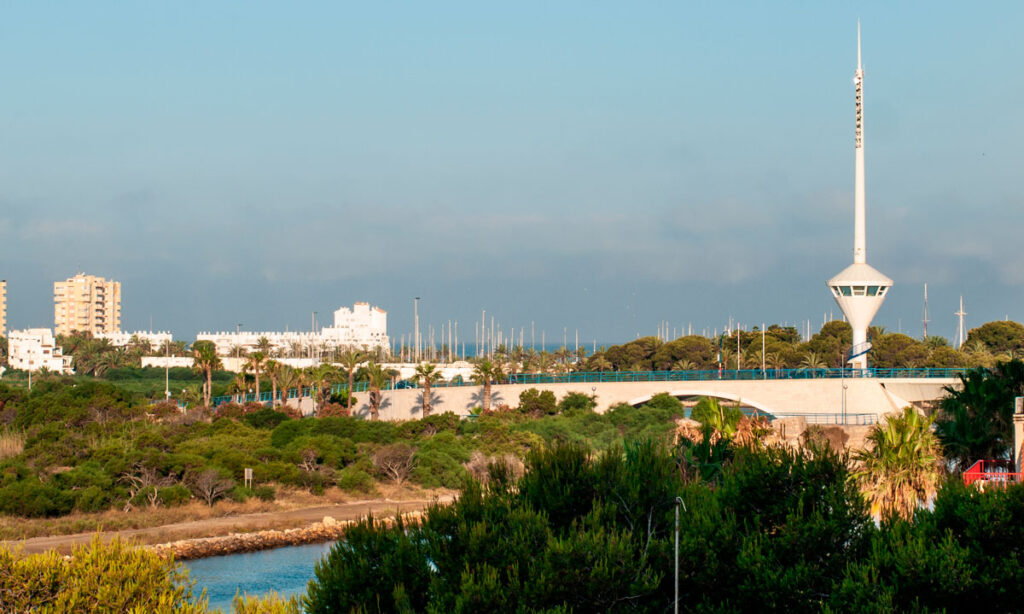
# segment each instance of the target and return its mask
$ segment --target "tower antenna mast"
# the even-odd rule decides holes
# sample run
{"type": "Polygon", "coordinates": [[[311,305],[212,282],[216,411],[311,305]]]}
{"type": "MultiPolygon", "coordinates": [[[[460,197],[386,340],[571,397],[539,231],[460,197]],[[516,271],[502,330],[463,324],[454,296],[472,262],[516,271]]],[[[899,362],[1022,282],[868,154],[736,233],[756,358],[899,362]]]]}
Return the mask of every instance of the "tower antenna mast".
{"type": "Polygon", "coordinates": [[[960,298],[959,309],[955,314],[958,318],[957,350],[961,349],[965,341],[964,318],[967,314],[964,310],[963,303],[963,298],[961,294],[960,298]]]}

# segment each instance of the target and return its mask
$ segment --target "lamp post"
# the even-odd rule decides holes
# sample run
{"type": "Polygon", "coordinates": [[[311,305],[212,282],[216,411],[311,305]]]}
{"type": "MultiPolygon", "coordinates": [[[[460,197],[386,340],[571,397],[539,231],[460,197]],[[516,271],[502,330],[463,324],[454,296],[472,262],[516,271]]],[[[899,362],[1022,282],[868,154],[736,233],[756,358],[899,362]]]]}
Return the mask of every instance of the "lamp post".
{"type": "Polygon", "coordinates": [[[685,504],[682,498],[677,496],[675,499],[675,530],[674,557],[675,561],[674,572],[674,595],[673,610],[674,614],[678,614],[679,592],[679,544],[680,522],[680,506],[685,511],[685,504]]]}

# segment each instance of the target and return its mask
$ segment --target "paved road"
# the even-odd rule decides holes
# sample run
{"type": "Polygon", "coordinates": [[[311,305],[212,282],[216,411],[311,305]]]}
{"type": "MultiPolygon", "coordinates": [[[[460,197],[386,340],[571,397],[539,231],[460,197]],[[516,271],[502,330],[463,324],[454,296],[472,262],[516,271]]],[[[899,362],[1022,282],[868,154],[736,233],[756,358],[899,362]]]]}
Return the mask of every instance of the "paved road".
{"type": "MultiPolygon", "coordinates": [[[[360,518],[372,512],[375,516],[391,516],[398,512],[420,511],[426,508],[433,500],[420,499],[399,501],[378,500],[339,504],[283,511],[266,512],[204,519],[146,528],[103,532],[98,535],[106,542],[117,536],[141,544],[159,543],[188,538],[217,536],[235,532],[247,532],[270,528],[279,529],[305,526],[321,520],[328,515],[337,520],[351,520],[360,518]]],[[[70,553],[74,546],[89,542],[98,533],[93,532],[7,541],[3,543],[16,550],[20,547],[25,554],[56,550],[61,553],[70,553]]],[[[442,503],[450,503],[453,497],[447,496],[437,500],[442,503]]]]}

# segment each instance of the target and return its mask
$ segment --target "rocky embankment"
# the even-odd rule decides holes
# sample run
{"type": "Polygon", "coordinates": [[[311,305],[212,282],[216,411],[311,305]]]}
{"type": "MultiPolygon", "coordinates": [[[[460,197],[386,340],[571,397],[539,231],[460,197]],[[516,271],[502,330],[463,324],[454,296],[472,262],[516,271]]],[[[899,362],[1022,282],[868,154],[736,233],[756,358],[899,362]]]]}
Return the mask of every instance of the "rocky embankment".
{"type": "MultiPolygon", "coordinates": [[[[255,551],[290,546],[338,540],[348,528],[362,520],[349,520],[339,521],[329,516],[325,516],[322,521],[304,527],[282,530],[265,530],[248,533],[234,533],[223,536],[182,540],[149,546],[151,550],[163,555],[172,555],[179,560],[193,559],[255,551]]],[[[423,513],[417,511],[400,514],[405,525],[420,523],[423,513]]],[[[396,522],[394,517],[374,518],[374,524],[390,526],[396,522]]]]}

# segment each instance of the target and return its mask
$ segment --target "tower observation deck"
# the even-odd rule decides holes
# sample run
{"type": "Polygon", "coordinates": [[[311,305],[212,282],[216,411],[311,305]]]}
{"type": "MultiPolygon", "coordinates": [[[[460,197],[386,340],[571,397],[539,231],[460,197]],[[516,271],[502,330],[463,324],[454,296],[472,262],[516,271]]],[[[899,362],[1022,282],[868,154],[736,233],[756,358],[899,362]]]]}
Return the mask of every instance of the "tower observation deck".
{"type": "Polygon", "coordinates": [[[853,263],[827,282],[835,300],[844,313],[852,328],[852,347],[846,361],[852,368],[867,368],[867,353],[871,346],[867,338],[867,330],[893,284],[892,280],[866,263],[866,227],[863,98],[864,72],[862,68],[860,26],[858,22],[857,45],[857,68],[854,79],[856,100],[855,132],[855,218],[853,263]]]}

